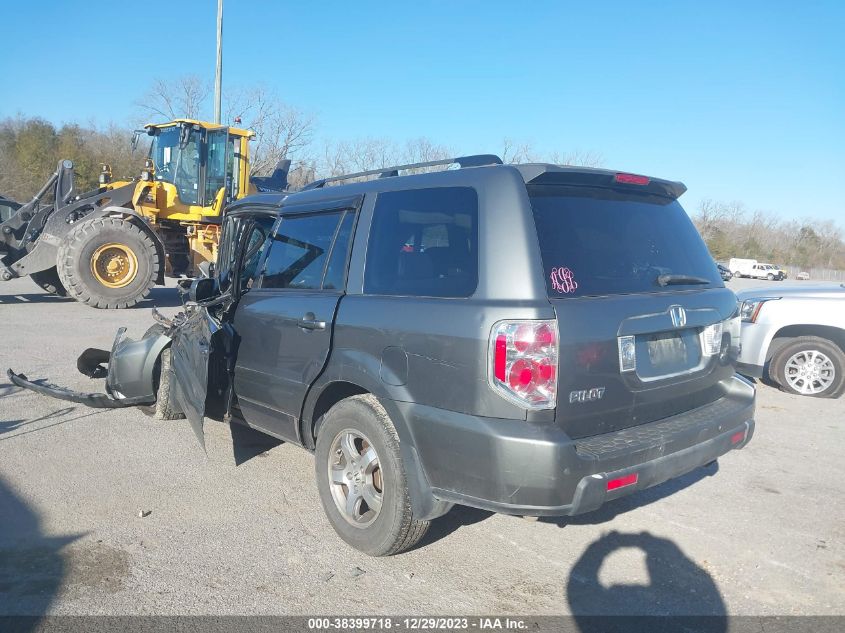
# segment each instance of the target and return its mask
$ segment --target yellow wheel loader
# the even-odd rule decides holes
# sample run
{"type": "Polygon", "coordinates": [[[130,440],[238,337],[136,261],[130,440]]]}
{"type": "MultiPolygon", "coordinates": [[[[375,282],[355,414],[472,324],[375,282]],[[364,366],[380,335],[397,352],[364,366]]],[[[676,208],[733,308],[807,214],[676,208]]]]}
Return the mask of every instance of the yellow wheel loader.
{"type": "Polygon", "coordinates": [[[155,284],[163,284],[165,274],[197,276],[201,263],[215,260],[223,209],[228,202],[258,191],[286,190],[289,160],[280,161],[271,177],[249,178],[249,143],[252,131],[181,118],[163,124],[149,124],[134,134],[133,148],[143,134],[152,137],[149,152],[138,180],[113,182],[109,166],[103,165],[98,189],[80,194],[74,189],[72,161],[60,161],[57,170],[35,197],[0,224],[0,280],[9,280],[28,275],[47,292],[70,297],[96,308],[126,308],[143,299],[155,284]]]}

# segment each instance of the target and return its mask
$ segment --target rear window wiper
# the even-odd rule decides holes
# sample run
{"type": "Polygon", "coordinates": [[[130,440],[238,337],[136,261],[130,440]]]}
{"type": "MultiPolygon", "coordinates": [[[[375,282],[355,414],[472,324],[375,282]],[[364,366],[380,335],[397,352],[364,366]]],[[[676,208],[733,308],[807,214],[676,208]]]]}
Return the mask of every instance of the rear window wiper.
{"type": "Polygon", "coordinates": [[[660,274],[656,280],[657,284],[661,286],[674,285],[699,284],[707,284],[711,283],[711,280],[702,277],[682,274],[660,274]]]}

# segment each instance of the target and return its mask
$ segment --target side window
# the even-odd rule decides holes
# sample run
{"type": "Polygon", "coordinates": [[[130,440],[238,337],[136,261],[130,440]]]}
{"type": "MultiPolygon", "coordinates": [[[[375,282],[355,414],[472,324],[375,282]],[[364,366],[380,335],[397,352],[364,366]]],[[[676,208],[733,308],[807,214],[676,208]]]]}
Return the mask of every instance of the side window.
{"type": "Polygon", "coordinates": [[[276,234],[273,236],[269,254],[265,264],[261,288],[280,288],[319,289],[330,250],[342,214],[341,212],[310,215],[283,217],[276,234]]]}
{"type": "Polygon", "coordinates": [[[388,295],[447,297],[468,297],[476,290],[478,279],[478,204],[475,190],[468,187],[450,187],[379,193],[375,208],[367,255],[364,285],[364,293],[388,295]]]}
{"type": "Polygon", "coordinates": [[[237,216],[238,217],[227,216],[224,221],[216,265],[216,274],[221,292],[227,291],[231,284],[231,278],[235,267],[238,248],[243,229],[246,223],[243,217],[237,216]]]}
{"type": "Polygon", "coordinates": [[[240,285],[242,289],[252,287],[259,273],[258,266],[267,247],[272,230],[277,218],[273,216],[258,216],[253,219],[241,244],[243,253],[240,276],[240,285]]]}
{"type": "Polygon", "coordinates": [[[348,260],[355,217],[355,213],[347,211],[338,230],[332,249],[323,282],[323,289],[341,290],[345,288],[346,269],[348,260]]]}

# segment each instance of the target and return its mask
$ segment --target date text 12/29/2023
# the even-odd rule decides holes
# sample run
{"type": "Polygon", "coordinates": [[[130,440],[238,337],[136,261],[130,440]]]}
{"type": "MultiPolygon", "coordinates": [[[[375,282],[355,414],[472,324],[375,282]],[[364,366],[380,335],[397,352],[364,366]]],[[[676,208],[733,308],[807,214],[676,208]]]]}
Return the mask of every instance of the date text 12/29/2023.
{"type": "Polygon", "coordinates": [[[508,630],[517,631],[527,629],[527,624],[524,619],[504,617],[435,617],[416,616],[412,617],[321,617],[309,618],[307,622],[308,631],[365,630],[426,631],[489,630],[508,630]]]}

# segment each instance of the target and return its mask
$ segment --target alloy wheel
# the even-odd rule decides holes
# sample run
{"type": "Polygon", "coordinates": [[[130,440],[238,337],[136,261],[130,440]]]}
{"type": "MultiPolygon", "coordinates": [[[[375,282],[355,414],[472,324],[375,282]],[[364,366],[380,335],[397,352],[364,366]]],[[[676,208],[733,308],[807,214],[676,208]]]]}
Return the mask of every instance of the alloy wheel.
{"type": "Polygon", "coordinates": [[[370,525],[378,516],[381,510],[383,499],[382,471],[379,457],[373,445],[365,435],[358,431],[346,428],[334,438],[329,455],[328,471],[331,494],[337,508],[346,521],[355,527],[364,528],[370,525]]]}
{"type": "Polygon", "coordinates": [[[836,370],[832,360],[821,351],[809,349],[800,351],[792,355],[786,362],[784,368],[784,378],[790,387],[801,394],[812,395],[822,393],[832,385],[836,377],[836,370]]]}

